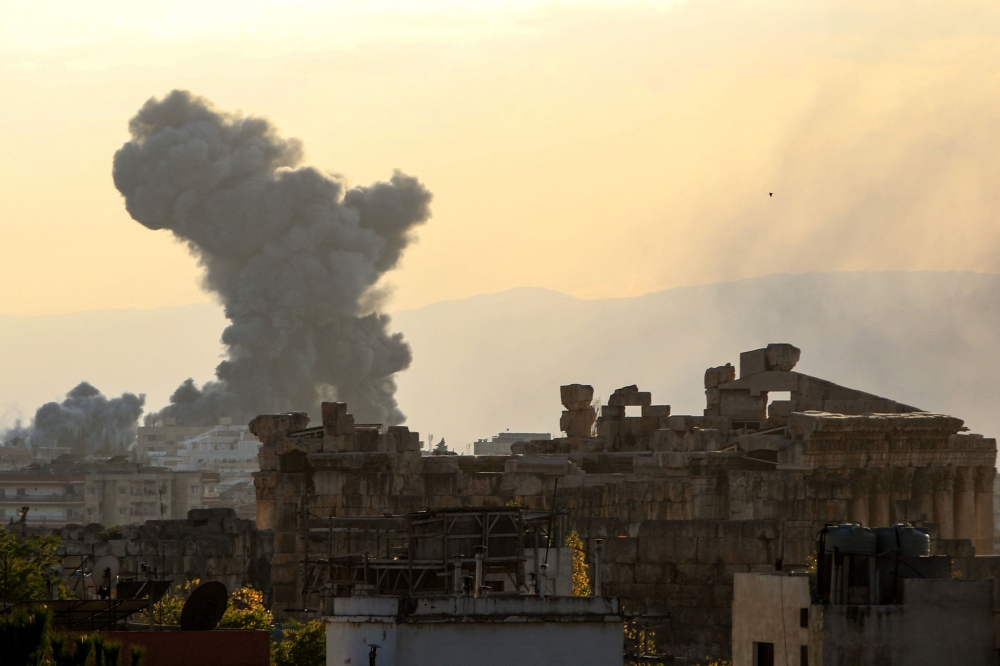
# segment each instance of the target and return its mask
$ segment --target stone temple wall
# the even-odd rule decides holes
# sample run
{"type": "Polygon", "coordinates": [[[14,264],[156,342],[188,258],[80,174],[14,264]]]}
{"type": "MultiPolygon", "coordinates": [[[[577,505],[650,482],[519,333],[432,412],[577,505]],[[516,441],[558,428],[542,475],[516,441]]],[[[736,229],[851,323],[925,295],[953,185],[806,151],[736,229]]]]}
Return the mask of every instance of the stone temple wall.
{"type": "MultiPolygon", "coordinates": [[[[129,525],[109,530],[98,524],[85,526],[72,525],[61,528],[28,528],[33,533],[51,533],[60,536],[59,550],[65,575],[69,576],[75,568],[82,567],[89,571],[96,560],[106,555],[115,555],[120,559],[122,576],[142,576],[142,564],[156,568],[160,577],[179,583],[195,579],[220,581],[231,591],[248,584],[268,593],[270,589],[271,532],[257,530],[254,521],[237,518],[232,509],[196,509],[189,511],[187,519],[148,521],[141,525],[129,525]]],[[[8,529],[21,529],[15,525],[8,529]]]]}
{"type": "Polygon", "coordinates": [[[854,521],[873,527],[905,521],[930,528],[939,549],[992,554],[995,440],[967,433],[958,418],[934,414],[792,371],[800,351],[782,343],[741,355],[741,378],[729,364],[705,371],[706,409],[702,415],[672,415],[668,405],[653,405],[651,395],[632,386],[617,390],[597,415],[589,385],[562,386],[564,438],[515,444],[509,456],[421,456],[417,435],[404,427],[356,427],[344,403],[324,403],[322,424],[311,428],[304,413],[259,416],[250,426],[263,444],[255,477],[259,528],[275,531],[271,571],[273,610],[316,608],[322,601],[302,592],[316,587],[304,561],[313,557],[309,529],[324,518],[398,515],[430,508],[520,506],[528,510],[566,510],[567,529],[577,529],[592,556],[594,539],[604,539],[603,593],[621,597],[625,608],[656,624],[661,648],[693,661],[728,656],[732,578],[736,572],[772,570],[780,560],[785,568],[805,567],[815,548],[815,536],[824,524],[854,521]],[[769,400],[768,392],[787,392],[788,400],[769,400]],[[640,416],[626,416],[626,407],[639,407],[640,416]]]}

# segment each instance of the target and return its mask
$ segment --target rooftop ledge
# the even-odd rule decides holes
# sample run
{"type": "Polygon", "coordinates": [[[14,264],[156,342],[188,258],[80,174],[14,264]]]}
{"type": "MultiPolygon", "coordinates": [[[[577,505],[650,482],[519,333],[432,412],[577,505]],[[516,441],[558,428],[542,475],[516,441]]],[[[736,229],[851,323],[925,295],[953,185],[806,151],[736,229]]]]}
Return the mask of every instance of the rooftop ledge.
{"type": "Polygon", "coordinates": [[[411,598],[386,596],[334,598],[334,614],[323,619],[327,622],[405,622],[622,622],[618,599],[583,597],[492,596],[478,598],[448,595],[411,598]]]}

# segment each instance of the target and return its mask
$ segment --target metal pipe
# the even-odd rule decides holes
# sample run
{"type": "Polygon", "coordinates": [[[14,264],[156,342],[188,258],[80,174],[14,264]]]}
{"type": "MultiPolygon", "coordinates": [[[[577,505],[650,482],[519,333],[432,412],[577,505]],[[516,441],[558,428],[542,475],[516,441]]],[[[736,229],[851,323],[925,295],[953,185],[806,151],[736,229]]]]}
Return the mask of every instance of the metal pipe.
{"type": "Polygon", "coordinates": [[[539,576],[539,587],[538,585],[539,592],[538,596],[541,598],[546,598],[547,576],[547,570],[548,566],[546,563],[542,563],[540,568],[541,570],[539,576]]]}
{"type": "Polygon", "coordinates": [[[593,590],[592,589],[593,596],[598,597],[602,596],[601,558],[603,547],[603,539],[596,539],[595,542],[594,579],[593,590]]]}
{"type": "Polygon", "coordinates": [[[474,597],[478,598],[480,595],[480,589],[483,584],[483,547],[478,545],[475,557],[475,562],[474,597]]]}
{"type": "Polygon", "coordinates": [[[462,577],[461,558],[458,554],[454,556],[453,583],[453,590],[456,597],[462,595],[462,577]]]}

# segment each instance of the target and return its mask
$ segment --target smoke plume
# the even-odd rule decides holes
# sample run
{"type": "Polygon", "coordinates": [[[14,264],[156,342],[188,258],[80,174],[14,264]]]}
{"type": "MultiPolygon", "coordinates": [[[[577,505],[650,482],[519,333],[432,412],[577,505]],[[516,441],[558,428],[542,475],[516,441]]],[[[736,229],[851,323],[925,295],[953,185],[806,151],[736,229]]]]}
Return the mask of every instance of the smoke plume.
{"type": "Polygon", "coordinates": [[[150,99],[129,123],[131,138],[114,156],[113,178],[131,216],[149,229],[167,229],[187,244],[205,269],[204,286],[219,295],[230,323],[221,336],[229,355],[216,369],[217,380],[199,387],[190,379],[181,384],[161,413],[147,416],[147,424],[161,417],[176,417],[178,424],[213,424],[224,415],[245,422],[260,413],[306,410],[314,413],[320,399],[334,397],[347,403],[360,421],[396,424],[405,420],[396,403],[394,374],[408,367],[412,353],[400,334],[388,333],[389,317],[371,310],[381,297],[375,286],[382,274],[393,268],[412,239],[411,230],[428,218],[431,195],[416,179],[396,171],[388,182],[346,190],[341,180],[309,167],[297,167],[304,155],[299,141],[280,137],[268,119],[218,112],[207,100],[185,91],[174,91],[162,99],[150,99]]]}
{"type": "Polygon", "coordinates": [[[51,402],[40,406],[28,427],[16,426],[3,434],[2,441],[6,442],[19,437],[33,450],[51,446],[67,447],[75,453],[96,453],[117,454],[126,452],[136,438],[138,421],[143,411],[145,396],[126,393],[117,398],[108,398],[88,382],[82,382],[69,392],[62,403],[51,402]]]}

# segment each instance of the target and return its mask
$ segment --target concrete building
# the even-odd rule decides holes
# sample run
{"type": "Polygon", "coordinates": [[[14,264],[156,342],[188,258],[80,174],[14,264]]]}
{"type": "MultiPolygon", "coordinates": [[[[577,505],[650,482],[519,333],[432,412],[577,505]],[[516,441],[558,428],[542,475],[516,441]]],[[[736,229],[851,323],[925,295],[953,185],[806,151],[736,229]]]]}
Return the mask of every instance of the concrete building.
{"type": "Polygon", "coordinates": [[[733,615],[733,666],[939,666],[946,663],[967,666],[992,666],[996,663],[997,647],[994,619],[994,581],[941,578],[906,578],[901,581],[901,593],[896,603],[828,604],[814,603],[808,576],[776,572],[768,574],[736,574],[734,582],[733,615]]]}
{"type": "Polygon", "coordinates": [[[28,506],[27,522],[31,525],[44,524],[54,525],[86,521],[89,507],[91,515],[97,503],[92,501],[88,507],[85,491],[86,477],[82,474],[42,474],[14,471],[12,472],[0,472],[0,520],[4,523],[18,522],[22,507],[28,506]]]}
{"type": "Polygon", "coordinates": [[[474,442],[473,451],[473,455],[487,455],[510,454],[512,445],[516,443],[523,442],[551,440],[551,433],[520,433],[504,432],[492,437],[490,440],[484,439],[480,439],[474,442]]]}
{"type": "MultiPolygon", "coordinates": [[[[795,371],[801,352],[783,342],[740,354],[739,371],[729,364],[707,369],[704,379],[706,406],[701,415],[677,415],[634,385],[617,389],[597,416],[591,386],[576,384],[560,387],[563,438],[514,444],[509,455],[421,456],[419,435],[403,427],[357,427],[343,403],[324,403],[321,424],[311,428],[306,413],[258,416],[249,428],[263,443],[255,476],[258,528],[274,530],[273,608],[280,618],[288,609],[316,607],[308,563],[320,558],[309,537],[322,521],[400,515],[429,509],[509,507],[564,516],[565,532],[577,531],[592,563],[597,539],[605,540],[601,562],[602,596],[620,597],[630,612],[643,614],[663,651],[690,661],[730,657],[734,574],[806,569],[815,548],[814,537],[828,522],[883,526],[906,522],[929,530],[933,552],[963,556],[993,554],[996,440],[970,433],[959,418],[930,412],[795,371]]],[[[970,575],[994,558],[970,557],[958,569],[970,575]]]]}
{"type": "Polygon", "coordinates": [[[333,614],[327,617],[327,665],[376,663],[381,666],[506,666],[513,664],[528,666],[578,666],[582,664],[621,664],[623,649],[622,619],[616,600],[586,597],[564,597],[542,598],[531,596],[471,597],[449,595],[416,598],[410,603],[398,597],[347,597],[335,599],[333,614]]]}
{"type": "MultiPolygon", "coordinates": [[[[148,463],[151,459],[176,458],[179,449],[183,448],[185,441],[211,430],[213,426],[176,426],[176,419],[167,418],[156,422],[153,426],[138,427],[136,445],[136,455],[139,461],[148,463]]],[[[163,465],[161,461],[157,460],[154,464],[163,465]]]]}
{"type": "Polygon", "coordinates": [[[177,472],[164,468],[145,466],[128,461],[126,455],[104,460],[93,460],[85,455],[63,455],[53,463],[19,471],[0,472],[0,517],[7,522],[18,521],[21,507],[28,506],[27,525],[54,525],[100,523],[110,526],[141,522],[146,520],[183,518],[190,509],[204,508],[206,503],[206,489],[212,487],[204,481],[202,472],[177,472]]]}
{"type": "Polygon", "coordinates": [[[165,457],[163,461],[165,466],[181,469],[197,469],[218,472],[226,479],[238,476],[250,481],[250,474],[258,470],[257,455],[260,445],[259,440],[249,432],[248,426],[219,425],[199,435],[186,439],[173,458],[165,457]]]}

